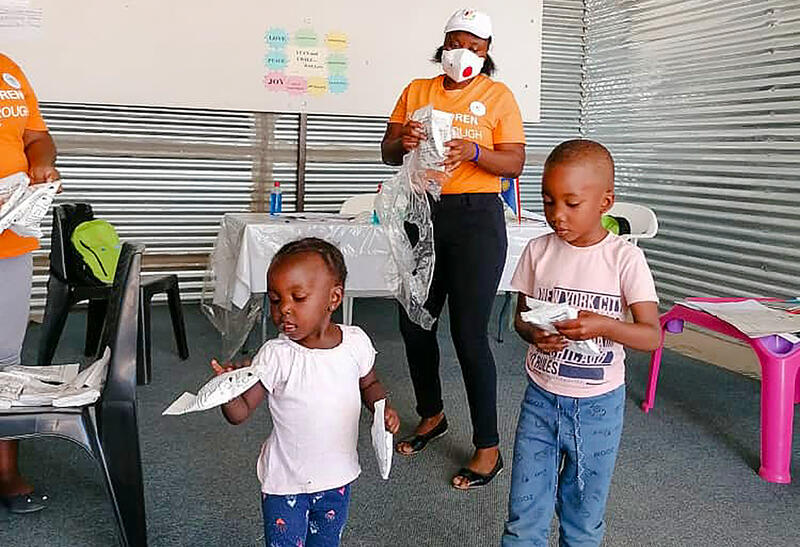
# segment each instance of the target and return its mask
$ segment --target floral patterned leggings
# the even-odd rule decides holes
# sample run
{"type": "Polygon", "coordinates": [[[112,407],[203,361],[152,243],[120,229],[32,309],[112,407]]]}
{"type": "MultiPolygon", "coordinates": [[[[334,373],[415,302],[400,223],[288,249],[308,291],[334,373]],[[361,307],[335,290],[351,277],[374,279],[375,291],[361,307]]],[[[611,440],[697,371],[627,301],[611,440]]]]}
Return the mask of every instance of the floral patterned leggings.
{"type": "Polygon", "coordinates": [[[338,547],[347,518],[350,499],[350,484],[342,487],[311,494],[281,495],[262,494],[262,505],[265,533],[265,546],[270,547],[338,547]]]}

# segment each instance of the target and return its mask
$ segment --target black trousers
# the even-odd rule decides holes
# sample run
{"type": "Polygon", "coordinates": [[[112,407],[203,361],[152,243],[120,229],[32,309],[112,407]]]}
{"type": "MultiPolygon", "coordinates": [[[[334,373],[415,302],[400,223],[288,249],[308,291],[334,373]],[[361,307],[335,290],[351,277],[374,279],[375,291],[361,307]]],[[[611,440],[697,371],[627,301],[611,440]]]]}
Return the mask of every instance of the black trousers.
{"type": "Polygon", "coordinates": [[[496,370],[488,339],[488,323],[506,258],[507,242],[503,209],[498,194],[443,195],[441,201],[432,203],[435,251],[436,255],[433,278],[426,307],[437,320],[430,332],[411,321],[400,305],[400,328],[404,343],[417,402],[417,412],[422,418],[434,416],[443,410],[439,365],[439,348],[437,340],[438,319],[446,299],[448,301],[451,336],[461,368],[467,394],[473,428],[473,442],[476,448],[486,448],[498,445],[496,401],[496,370]]]}

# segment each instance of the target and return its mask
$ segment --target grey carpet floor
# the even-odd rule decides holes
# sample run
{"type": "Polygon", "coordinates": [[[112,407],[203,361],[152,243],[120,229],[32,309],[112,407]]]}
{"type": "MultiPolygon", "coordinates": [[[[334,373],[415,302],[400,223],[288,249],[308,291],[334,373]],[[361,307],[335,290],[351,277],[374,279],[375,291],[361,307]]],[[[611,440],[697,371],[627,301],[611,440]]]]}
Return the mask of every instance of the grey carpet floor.
{"type": "MultiPolygon", "coordinates": [[[[756,475],[759,451],[759,383],[749,379],[666,351],[655,409],[647,416],[637,408],[645,387],[648,355],[632,353],[628,361],[628,405],[622,445],[607,511],[607,546],[673,545],[702,546],[755,545],[786,546],[800,544],[800,442],[794,443],[793,485],[767,484],[756,475]]],[[[153,546],[263,546],[258,487],[254,466],[258,450],[271,425],[266,410],[242,426],[229,426],[215,410],[181,417],[161,417],[160,412],[184,390],[194,391],[211,375],[207,363],[219,346],[219,338],[194,304],[185,308],[191,356],[183,363],[176,356],[166,307],[154,308],[153,383],[139,389],[139,411],[149,543],[153,546]]],[[[443,392],[452,432],[412,459],[396,458],[390,481],[380,480],[368,440],[368,416],[362,416],[360,447],[363,472],[353,491],[351,515],[343,540],[343,546],[497,546],[505,515],[510,474],[508,468],[489,488],[464,494],[448,487],[449,478],[470,456],[470,428],[463,385],[445,323],[441,332],[443,392]]],[[[40,490],[51,494],[49,509],[35,515],[15,516],[0,507],[0,546],[116,546],[116,528],[99,469],[87,455],[70,443],[52,438],[22,442],[22,469],[40,490]]],[[[379,353],[377,366],[408,431],[416,421],[412,392],[396,322],[396,310],[389,301],[376,299],[356,302],[355,321],[370,334],[379,353]]],[[[501,449],[510,456],[519,403],[526,383],[522,363],[526,346],[511,332],[502,344],[492,342],[497,363],[501,449]]],[[[59,363],[80,358],[85,317],[79,311],[71,315],[57,354],[59,363]]],[[[26,341],[23,362],[34,363],[39,329],[31,325],[26,341]]]]}

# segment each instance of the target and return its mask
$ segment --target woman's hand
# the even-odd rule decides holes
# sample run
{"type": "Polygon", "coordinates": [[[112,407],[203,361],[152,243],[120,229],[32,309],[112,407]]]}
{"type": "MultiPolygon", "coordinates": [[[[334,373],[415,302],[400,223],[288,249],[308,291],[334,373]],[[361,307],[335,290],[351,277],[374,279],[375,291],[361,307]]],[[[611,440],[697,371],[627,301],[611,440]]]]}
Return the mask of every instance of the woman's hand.
{"type": "Polygon", "coordinates": [[[32,184],[55,182],[61,178],[60,174],[56,168],[51,165],[32,165],[28,174],[32,184]]]}
{"type": "Polygon", "coordinates": [[[609,330],[609,324],[613,325],[617,321],[609,317],[593,312],[582,310],[578,313],[578,318],[554,323],[554,327],[558,330],[561,335],[571,340],[587,340],[599,337],[606,337],[609,330]]]}
{"type": "Polygon", "coordinates": [[[56,158],[56,151],[55,144],[48,131],[39,131],[26,129],[23,133],[23,141],[25,154],[28,160],[29,169],[28,174],[31,180],[31,184],[35,184],[47,182],[53,182],[60,179],[60,175],[54,166],[56,158]]]}
{"type": "Polygon", "coordinates": [[[445,143],[446,151],[443,163],[446,172],[451,173],[465,161],[470,161],[476,156],[476,143],[463,139],[453,139],[445,143]]]}
{"type": "Polygon", "coordinates": [[[401,136],[401,140],[402,146],[405,152],[409,152],[419,146],[419,143],[427,138],[424,130],[424,126],[418,121],[410,120],[402,127],[401,136]]]}
{"type": "Polygon", "coordinates": [[[400,420],[399,416],[392,406],[387,402],[384,411],[384,418],[385,426],[386,430],[393,434],[397,434],[399,430],[400,426],[400,420]]]}

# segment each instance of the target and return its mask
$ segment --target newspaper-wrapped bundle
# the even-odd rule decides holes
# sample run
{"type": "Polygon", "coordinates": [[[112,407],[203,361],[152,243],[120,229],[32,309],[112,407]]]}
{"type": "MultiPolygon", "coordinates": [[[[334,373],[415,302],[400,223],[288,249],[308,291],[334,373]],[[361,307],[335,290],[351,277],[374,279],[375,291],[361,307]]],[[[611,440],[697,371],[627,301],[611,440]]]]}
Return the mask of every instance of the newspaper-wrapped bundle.
{"type": "Polygon", "coordinates": [[[7,177],[0,179],[0,232],[9,228],[19,235],[24,236],[42,237],[40,225],[61,185],[60,182],[43,183],[30,186],[28,176],[23,173],[16,173],[7,177]]]}
{"type": "Polygon", "coordinates": [[[110,349],[106,348],[102,356],[83,371],[78,372],[79,365],[75,364],[40,367],[35,366],[31,367],[15,365],[0,368],[0,408],[36,406],[77,407],[93,403],[99,399],[106,376],[111,354],[110,349]]]}
{"type": "Polygon", "coordinates": [[[197,396],[189,392],[185,392],[166,409],[162,413],[162,415],[177,415],[211,409],[231,401],[244,393],[260,380],[258,373],[254,365],[237,369],[215,376],[199,389],[197,396]]]}

